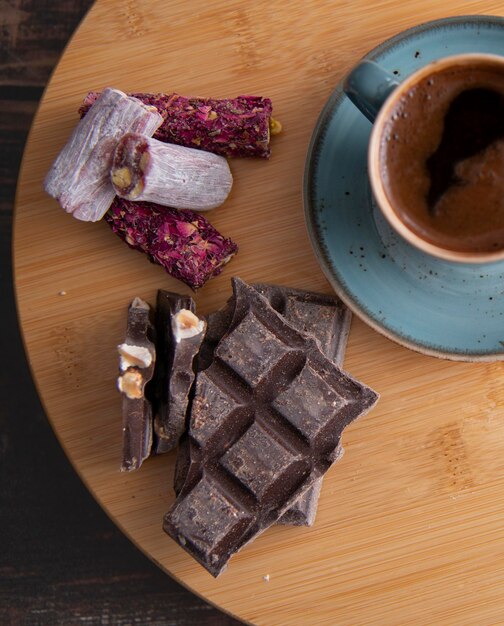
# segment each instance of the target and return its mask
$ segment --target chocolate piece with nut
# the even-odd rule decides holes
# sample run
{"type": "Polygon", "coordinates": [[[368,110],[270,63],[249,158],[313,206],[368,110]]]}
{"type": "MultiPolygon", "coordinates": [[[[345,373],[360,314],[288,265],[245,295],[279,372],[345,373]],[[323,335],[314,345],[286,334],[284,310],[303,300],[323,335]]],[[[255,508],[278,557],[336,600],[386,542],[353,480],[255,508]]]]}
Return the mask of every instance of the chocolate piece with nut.
{"type": "Polygon", "coordinates": [[[173,506],[164,517],[164,530],[215,577],[225,569],[231,556],[277,521],[333,464],[344,428],[373,407],[379,397],[370,388],[347,375],[324,356],[313,338],[297,330],[280,315],[258,291],[235,278],[233,284],[235,307],[230,329],[218,344],[211,365],[198,374],[189,427],[190,464],[184,484],[173,506]]]}
{"type": "Polygon", "coordinates": [[[120,374],[117,380],[118,388],[122,395],[123,435],[123,457],[121,471],[127,471],[136,470],[141,466],[143,461],[150,455],[152,443],[152,406],[148,394],[147,384],[151,381],[154,373],[156,357],[154,338],[154,328],[151,321],[151,311],[148,303],[137,297],[130,304],[128,310],[126,335],[124,343],[118,345],[120,374]]]}
{"type": "Polygon", "coordinates": [[[158,363],[155,375],[158,400],[158,410],[154,421],[155,437],[155,453],[167,452],[175,447],[186,427],[186,417],[189,401],[189,395],[195,376],[193,364],[205,334],[206,322],[195,316],[195,304],[192,298],[159,289],[157,297],[156,324],[158,343],[158,363]]]}
{"type": "MultiPolygon", "coordinates": [[[[253,284],[254,289],[266,297],[271,306],[298,330],[314,337],[324,355],[338,366],[342,365],[351,323],[351,312],[338,297],[275,285],[265,284],[253,284]]],[[[212,363],[214,350],[230,326],[235,306],[233,296],[223,308],[209,315],[207,331],[198,359],[199,369],[205,369],[212,363]]],[[[301,526],[312,526],[315,520],[322,479],[307,490],[280,519],[278,523],[301,526]]],[[[183,485],[189,464],[187,457],[190,448],[183,444],[179,449],[176,466],[174,483],[175,493],[179,492],[183,485]]],[[[335,461],[342,456],[344,448],[340,445],[335,453],[335,461]]]]}

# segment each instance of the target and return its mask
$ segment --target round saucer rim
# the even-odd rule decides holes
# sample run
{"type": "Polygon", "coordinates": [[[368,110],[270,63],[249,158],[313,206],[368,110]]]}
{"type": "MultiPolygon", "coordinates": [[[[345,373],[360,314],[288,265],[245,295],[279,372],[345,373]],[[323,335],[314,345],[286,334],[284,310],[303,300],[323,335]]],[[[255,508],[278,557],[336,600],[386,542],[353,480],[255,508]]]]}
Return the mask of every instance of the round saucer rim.
{"type": "MultiPolygon", "coordinates": [[[[363,305],[355,301],[334,272],[318,239],[313,216],[314,208],[311,201],[315,177],[313,173],[318,157],[315,151],[321,140],[321,130],[325,127],[345,96],[342,86],[344,81],[344,76],[332,92],[324,106],[316,122],[310,141],[305,162],[303,188],[304,217],[311,244],[323,273],[340,299],[359,317],[375,330],[389,339],[402,346],[422,354],[448,360],[470,362],[491,362],[504,361],[504,351],[471,351],[462,349],[456,352],[436,348],[410,339],[385,327],[367,312],[363,305]]],[[[487,23],[490,27],[497,25],[504,28],[504,17],[491,15],[466,15],[443,18],[419,24],[404,30],[381,43],[361,58],[373,60],[410,38],[445,27],[487,23]]]]}

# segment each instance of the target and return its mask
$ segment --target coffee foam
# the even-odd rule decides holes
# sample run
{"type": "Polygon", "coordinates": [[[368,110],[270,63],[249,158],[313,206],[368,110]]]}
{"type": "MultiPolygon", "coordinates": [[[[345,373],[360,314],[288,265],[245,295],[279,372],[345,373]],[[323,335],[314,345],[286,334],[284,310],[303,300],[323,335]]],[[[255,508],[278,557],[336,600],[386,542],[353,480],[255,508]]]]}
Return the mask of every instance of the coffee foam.
{"type": "MultiPolygon", "coordinates": [[[[399,217],[410,229],[424,239],[444,248],[463,251],[493,251],[504,248],[504,136],[496,136],[484,149],[452,165],[453,180],[448,181],[446,188],[433,206],[428,201],[432,180],[427,165],[428,161],[439,149],[444,136],[447,116],[453,101],[469,90],[484,89],[493,91],[503,102],[501,119],[504,120],[504,73],[502,68],[481,64],[464,65],[438,71],[426,76],[399,98],[392,109],[383,129],[379,153],[381,174],[386,194],[399,217]]],[[[460,121],[460,133],[466,132],[475,121],[471,114],[470,119],[460,121]]]]}

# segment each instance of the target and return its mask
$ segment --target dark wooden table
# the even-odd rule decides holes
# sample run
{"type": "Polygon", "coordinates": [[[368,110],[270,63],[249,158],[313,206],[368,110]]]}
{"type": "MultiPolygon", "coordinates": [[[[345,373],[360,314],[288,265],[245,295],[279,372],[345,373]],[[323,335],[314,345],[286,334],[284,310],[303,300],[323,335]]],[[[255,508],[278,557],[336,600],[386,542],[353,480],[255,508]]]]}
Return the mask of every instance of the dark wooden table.
{"type": "Polygon", "coordinates": [[[73,470],[56,440],[38,399],[24,354],[17,323],[11,275],[11,224],[17,175],[28,131],[46,82],[68,39],[92,2],[88,0],[0,0],[0,364],[0,626],[131,625],[234,625],[239,623],[184,589],[154,565],[124,537],[89,494],[73,470]]]}

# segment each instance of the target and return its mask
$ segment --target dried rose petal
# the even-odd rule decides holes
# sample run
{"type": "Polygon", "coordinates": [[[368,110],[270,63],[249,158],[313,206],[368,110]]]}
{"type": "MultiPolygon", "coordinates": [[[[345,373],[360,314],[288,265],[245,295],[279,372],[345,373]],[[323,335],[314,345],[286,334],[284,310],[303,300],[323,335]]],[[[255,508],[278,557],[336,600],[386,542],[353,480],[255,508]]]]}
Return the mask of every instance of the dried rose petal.
{"type": "MultiPolygon", "coordinates": [[[[271,117],[272,106],[271,99],[244,95],[232,99],[189,98],[175,94],[168,95],[164,94],[133,93],[128,94],[139,99],[145,104],[154,106],[165,120],[153,136],[157,139],[166,142],[204,150],[228,157],[255,157],[268,158],[270,154],[270,129],[274,129],[273,135],[280,131],[281,125],[271,117]]],[[[98,96],[98,92],[90,92],[84,100],[79,110],[80,115],[84,116],[98,96]]]]}
{"type": "Polygon", "coordinates": [[[115,233],[131,247],[146,253],[150,261],[162,265],[169,274],[185,283],[194,290],[204,285],[210,278],[219,274],[224,266],[238,251],[238,247],[231,239],[225,238],[202,216],[192,210],[178,210],[150,203],[129,201],[116,197],[105,218],[115,233]]]}

